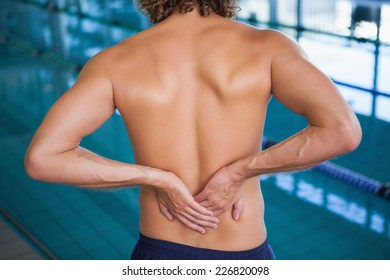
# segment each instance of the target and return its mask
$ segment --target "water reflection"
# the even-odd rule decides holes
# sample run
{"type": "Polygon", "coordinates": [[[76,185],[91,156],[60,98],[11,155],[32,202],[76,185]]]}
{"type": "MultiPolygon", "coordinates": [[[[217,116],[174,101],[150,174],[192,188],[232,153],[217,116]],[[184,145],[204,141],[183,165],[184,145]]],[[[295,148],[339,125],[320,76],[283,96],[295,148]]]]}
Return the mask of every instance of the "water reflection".
{"type": "MultiPolygon", "coordinates": [[[[301,200],[323,208],[334,214],[339,216],[350,222],[361,226],[379,234],[385,234],[390,240],[390,221],[388,211],[377,210],[373,210],[374,205],[369,205],[370,199],[362,201],[355,201],[350,192],[348,192],[348,197],[342,194],[343,190],[340,187],[340,193],[334,192],[334,190],[329,190],[329,184],[327,183],[322,185],[320,179],[316,180],[317,184],[313,185],[310,181],[305,179],[301,174],[299,178],[291,174],[285,173],[281,173],[273,176],[266,175],[261,177],[261,181],[271,180],[275,180],[275,186],[290,195],[293,195],[301,200]],[[386,230],[386,224],[388,225],[386,230]]],[[[346,185],[345,188],[352,188],[352,186],[346,185]]],[[[368,196],[373,195],[368,193],[368,196]]]]}
{"type": "Polygon", "coordinates": [[[368,224],[367,213],[367,209],[363,206],[359,204],[352,201],[347,200],[341,196],[331,193],[327,195],[327,205],[325,206],[329,211],[334,213],[344,218],[353,223],[360,224],[358,225],[364,226],[368,224]]]}
{"type": "Polygon", "coordinates": [[[324,202],[324,197],[323,190],[320,188],[314,186],[300,179],[297,185],[297,189],[296,196],[302,200],[306,201],[319,206],[323,206],[324,202]]]}

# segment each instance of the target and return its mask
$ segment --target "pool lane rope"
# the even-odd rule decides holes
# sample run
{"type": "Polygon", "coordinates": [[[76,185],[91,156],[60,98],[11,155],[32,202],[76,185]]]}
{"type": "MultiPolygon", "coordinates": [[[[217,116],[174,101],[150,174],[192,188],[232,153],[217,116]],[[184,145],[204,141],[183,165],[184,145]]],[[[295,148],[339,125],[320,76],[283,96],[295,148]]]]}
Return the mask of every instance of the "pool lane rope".
{"type": "Polygon", "coordinates": [[[31,55],[31,56],[42,60],[48,62],[58,65],[75,72],[79,72],[82,69],[83,65],[75,63],[66,59],[64,59],[55,54],[45,50],[32,47],[31,45],[21,40],[14,39],[7,35],[0,33],[0,44],[7,45],[22,51],[31,55]]]}
{"type": "MultiPolygon", "coordinates": [[[[315,170],[355,186],[362,189],[366,190],[379,196],[390,200],[390,182],[383,183],[377,180],[373,179],[354,171],[336,164],[330,161],[326,161],[311,168],[313,170],[315,170]]],[[[269,139],[265,139],[262,143],[263,149],[266,149],[278,143],[277,142],[269,139]]]]}

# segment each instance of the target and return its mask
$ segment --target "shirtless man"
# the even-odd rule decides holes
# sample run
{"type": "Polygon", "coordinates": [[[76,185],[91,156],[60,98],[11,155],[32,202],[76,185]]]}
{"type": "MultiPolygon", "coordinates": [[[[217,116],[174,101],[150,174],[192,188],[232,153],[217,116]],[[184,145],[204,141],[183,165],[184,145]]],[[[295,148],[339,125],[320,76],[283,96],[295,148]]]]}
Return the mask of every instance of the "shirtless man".
{"type": "Polygon", "coordinates": [[[28,174],[34,179],[88,188],[115,188],[141,185],[140,204],[141,209],[140,226],[141,237],[132,255],[132,259],[274,259],[272,251],[266,241],[266,229],[263,216],[264,206],[259,179],[262,174],[307,168],[333,157],[352,151],[358,146],[361,138],[361,130],[357,119],[332,82],[308,61],[307,57],[297,44],[277,31],[261,30],[230,19],[234,14],[236,4],[230,0],[194,0],[171,1],[172,5],[153,10],[150,1],[141,1],[141,6],[157,24],[97,54],[83,68],[76,82],[52,107],[34,136],[26,155],[25,166],[28,174]],[[104,158],[79,146],[81,139],[102,125],[113,113],[116,108],[120,111],[132,142],[136,164],[129,164],[104,158]],[[303,130],[270,149],[260,152],[266,111],[272,95],[294,112],[307,118],[309,125],[303,130]]]}

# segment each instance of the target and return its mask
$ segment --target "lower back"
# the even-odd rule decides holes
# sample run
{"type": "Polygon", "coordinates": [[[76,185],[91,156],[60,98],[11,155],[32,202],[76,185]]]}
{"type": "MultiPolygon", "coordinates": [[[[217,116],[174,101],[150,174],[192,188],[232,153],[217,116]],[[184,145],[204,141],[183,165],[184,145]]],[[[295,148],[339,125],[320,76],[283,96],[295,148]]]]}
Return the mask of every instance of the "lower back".
{"type": "Polygon", "coordinates": [[[203,248],[230,251],[239,251],[251,249],[256,247],[263,243],[266,238],[266,229],[264,223],[264,205],[258,178],[256,177],[247,181],[244,187],[244,203],[245,207],[238,221],[236,221],[232,218],[231,211],[228,211],[219,216],[220,222],[217,229],[206,228],[206,234],[201,234],[189,229],[176,219],[169,221],[160,213],[155,191],[149,188],[142,188],[140,196],[141,219],[140,224],[140,229],[142,234],[152,238],[203,248]]]}

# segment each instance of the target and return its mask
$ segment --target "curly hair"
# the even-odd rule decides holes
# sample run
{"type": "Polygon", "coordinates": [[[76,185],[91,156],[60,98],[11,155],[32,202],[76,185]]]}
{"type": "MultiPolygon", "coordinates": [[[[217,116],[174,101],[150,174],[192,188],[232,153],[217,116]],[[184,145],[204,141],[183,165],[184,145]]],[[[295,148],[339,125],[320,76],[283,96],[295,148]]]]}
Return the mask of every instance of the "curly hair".
{"type": "Polygon", "coordinates": [[[208,16],[212,12],[224,17],[234,19],[239,8],[237,4],[238,0],[135,0],[138,1],[138,6],[141,11],[149,17],[152,23],[158,23],[162,21],[172,14],[176,9],[181,13],[187,13],[193,11],[196,6],[198,5],[201,16],[208,16]]]}

